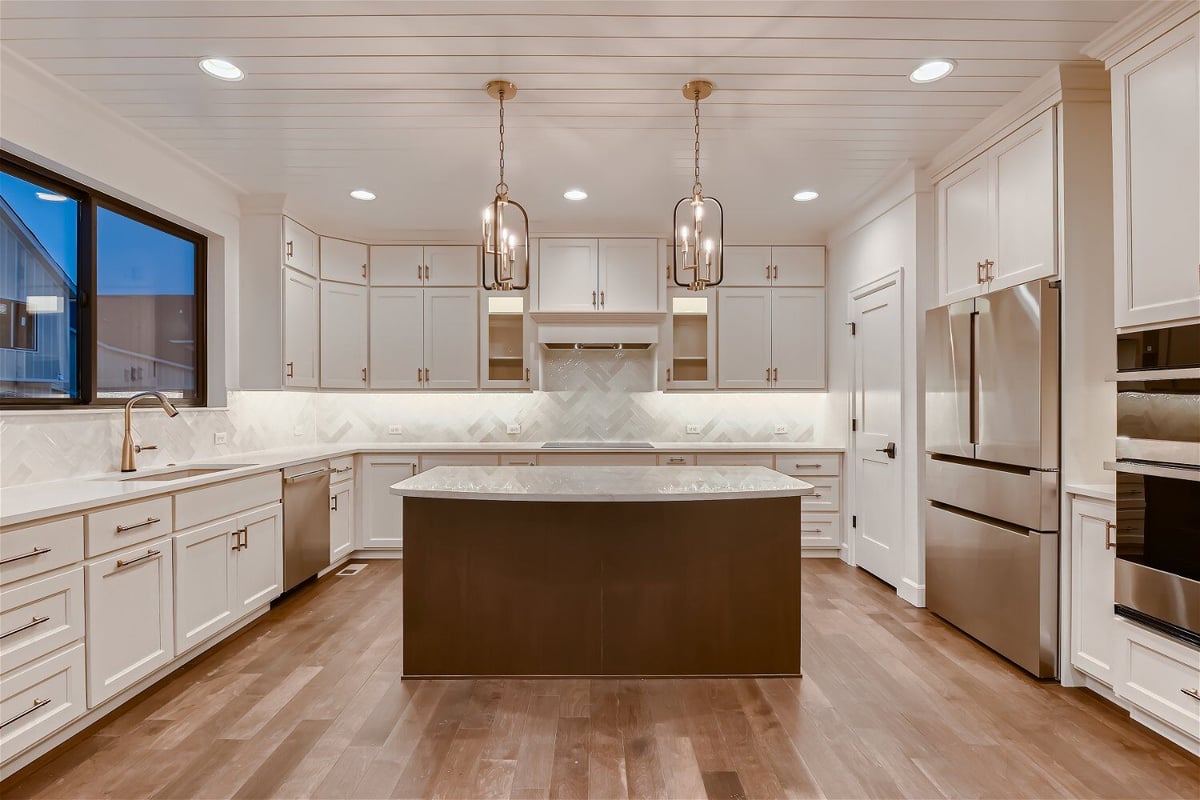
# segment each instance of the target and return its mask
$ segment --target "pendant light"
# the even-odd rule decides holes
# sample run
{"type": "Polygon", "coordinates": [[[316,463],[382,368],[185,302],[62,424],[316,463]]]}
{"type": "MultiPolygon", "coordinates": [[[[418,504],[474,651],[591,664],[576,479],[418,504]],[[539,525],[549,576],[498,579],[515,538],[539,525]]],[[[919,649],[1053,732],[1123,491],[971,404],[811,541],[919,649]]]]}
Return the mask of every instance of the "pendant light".
{"type": "Polygon", "coordinates": [[[700,101],[710,96],[713,89],[712,82],[696,79],[685,84],[682,90],[684,97],[693,102],[695,123],[694,170],[694,181],[691,195],[680,199],[675,206],[672,219],[673,239],[673,261],[672,276],[675,284],[693,291],[701,291],[720,284],[723,278],[723,208],[716,198],[704,196],[700,176],[700,101]]]}
{"type": "Polygon", "coordinates": [[[509,81],[495,80],[486,84],[487,95],[499,101],[499,181],[495,188],[495,198],[483,211],[481,261],[481,284],[485,289],[507,291],[528,289],[528,257],[529,237],[528,218],[523,206],[509,198],[507,184],[505,180],[504,103],[516,96],[517,87],[509,81]],[[524,275],[524,283],[517,283],[519,275],[524,275]]]}

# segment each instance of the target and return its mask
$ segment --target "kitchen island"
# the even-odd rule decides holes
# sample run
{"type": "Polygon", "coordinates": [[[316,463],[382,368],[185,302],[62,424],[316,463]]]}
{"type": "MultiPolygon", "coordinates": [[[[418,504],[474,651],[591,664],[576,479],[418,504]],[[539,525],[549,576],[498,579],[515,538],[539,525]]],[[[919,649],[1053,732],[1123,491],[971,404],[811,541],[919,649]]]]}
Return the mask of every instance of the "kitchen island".
{"type": "Polygon", "coordinates": [[[438,467],[395,484],[390,491],[404,498],[404,677],[800,675],[801,496],[814,491],[808,483],[762,467],[647,467],[438,467]]]}

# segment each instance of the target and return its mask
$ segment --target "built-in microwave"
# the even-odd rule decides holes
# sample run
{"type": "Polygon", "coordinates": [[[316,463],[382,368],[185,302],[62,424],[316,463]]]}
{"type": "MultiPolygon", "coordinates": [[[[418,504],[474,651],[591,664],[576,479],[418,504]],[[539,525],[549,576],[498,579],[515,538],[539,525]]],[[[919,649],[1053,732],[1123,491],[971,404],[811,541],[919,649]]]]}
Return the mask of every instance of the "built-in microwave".
{"type": "Polygon", "coordinates": [[[1116,613],[1135,620],[1193,644],[1200,645],[1200,324],[1124,334],[1118,337],[1118,372],[1116,461],[1109,466],[1116,471],[1115,587],[1116,613]]]}

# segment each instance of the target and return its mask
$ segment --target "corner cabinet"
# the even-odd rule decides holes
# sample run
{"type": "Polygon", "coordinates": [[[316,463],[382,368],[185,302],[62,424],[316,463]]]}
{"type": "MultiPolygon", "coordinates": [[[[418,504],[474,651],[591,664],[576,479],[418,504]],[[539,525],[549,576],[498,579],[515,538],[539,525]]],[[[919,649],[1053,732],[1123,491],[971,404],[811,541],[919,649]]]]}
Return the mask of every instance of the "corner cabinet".
{"type": "Polygon", "coordinates": [[[363,549],[403,549],[403,498],[390,493],[391,485],[417,474],[419,462],[417,455],[391,456],[374,456],[364,455],[361,459],[360,481],[361,495],[359,518],[361,522],[359,547],[363,549]]]}
{"type": "Polygon", "coordinates": [[[1115,535],[1115,508],[1112,503],[1072,496],[1070,505],[1071,521],[1071,665],[1111,688],[1115,685],[1114,666],[1117,655],[1118,621],[1114,612],[1115,535]]]}
{"type": "Polygon", "coordinates": [[[1200,19],[1195,15],[1111,66],[1113,129],[1115,322],[1118,328],[1167,324],[1200,318],[1200,92],[1200,42],[1197,31],[1200,19]]]}
{"type": "Polygon", "coordinates": [[[318,385],[319,356],[319,291],[317,279],[297,269],[284,268],[284,280],[283,319],[284,385],[289,387],[314,388],[318,385]]]}

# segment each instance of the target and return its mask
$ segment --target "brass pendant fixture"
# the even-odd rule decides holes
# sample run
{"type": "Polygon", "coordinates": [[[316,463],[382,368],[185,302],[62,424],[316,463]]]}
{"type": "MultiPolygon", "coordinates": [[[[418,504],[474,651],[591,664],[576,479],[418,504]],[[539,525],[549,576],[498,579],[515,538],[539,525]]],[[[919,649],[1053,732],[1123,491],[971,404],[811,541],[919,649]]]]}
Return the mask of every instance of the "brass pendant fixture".
{"type": "Polygon", "coordinates": [[[505,129],[504,102],[516,97],[517,87],[512,82],[495,80],[486,84],[487,95],[499,101],[499,181],[495,188],[495,198],[483,211],[481,258],[481,286],[486,289],[507,291],[528,289],[528,264],[529,230],[527,214],[522,206],[509,198],[508,186],[505,180],[505,129]]]}
{"type": "Polygon", "coordinates": [[[696,292],[719,285],[723,278],[723,208],[716,198],[704,196],[700,175],[700,101],[712,95],[713,84],[705,80],[696,80],[686,83],[682,90],[684,97],[693,102],[695,125],[694,168],[694,181],[691,195],[680,199],[675,206],[672,219],[673,241],[672,252],[673,256],[672,277],[676,285],[696,292]]]}

